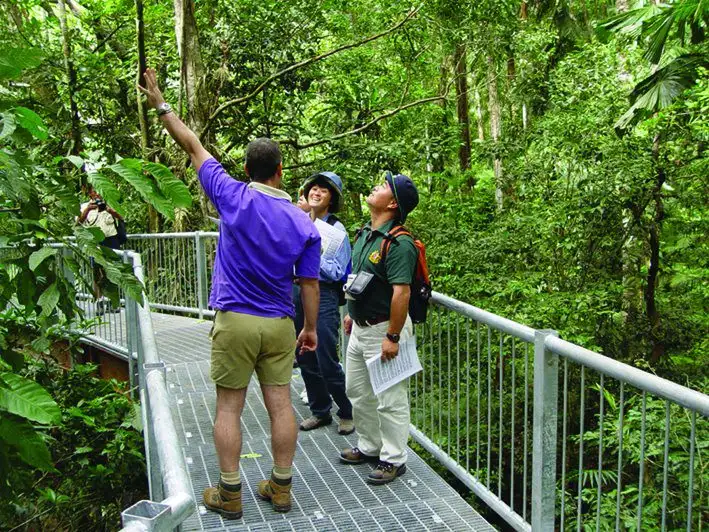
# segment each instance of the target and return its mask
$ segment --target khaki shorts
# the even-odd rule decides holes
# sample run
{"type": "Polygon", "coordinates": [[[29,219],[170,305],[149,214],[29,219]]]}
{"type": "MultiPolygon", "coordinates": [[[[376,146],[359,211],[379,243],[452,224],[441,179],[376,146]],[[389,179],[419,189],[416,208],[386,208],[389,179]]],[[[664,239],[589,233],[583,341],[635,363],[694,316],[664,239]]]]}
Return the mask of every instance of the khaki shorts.
{"type": "Polygon", "coordinates": [[[212,331],[211,370],[210,376],[217,385],[227,388],[240,389],[247,387],[255,369],[260,384],[271,385],[288,385],[291,380],[296,343],[295,330],[293,320],[287,317],[279,318],[268,318],[233,312],[217,311],[212,331]]]}

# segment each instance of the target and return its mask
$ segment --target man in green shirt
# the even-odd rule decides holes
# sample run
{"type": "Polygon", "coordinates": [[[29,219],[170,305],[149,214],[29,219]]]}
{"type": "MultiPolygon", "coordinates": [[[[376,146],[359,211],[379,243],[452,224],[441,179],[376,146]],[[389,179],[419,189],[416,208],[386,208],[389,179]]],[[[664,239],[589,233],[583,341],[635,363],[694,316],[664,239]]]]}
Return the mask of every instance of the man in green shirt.
{"type": "Polygon", "coordinates": [[[412,180],[401,174],[394,176],[387,172],[385,182],[375,187],[366,200],[372,220],[361,230],[353,249],[353,276],[364,272],[374,275],[362,292],[348,301],[348,312],[344,324],[346,334],[351,334],[346,356],[346,392],[353,406],[354,421],[359,435],[357,447],[342,450],[340,460],[351,465],[370,461],[379,463],[366,480],[372,484],[384,484],[403,474],[406,470],[408,432],[410,420],[407,380],[402,381],[378,395],[374,395],[365,361],[380,355],[385,362],[398,356],[400,342],[413,335],[413,326],[408,314],[410,291],[417,260],[417,250],[411,237],[402,235],[392,241],[385,257],[381,257],[382,243],[392,228],[403,223],[407,215],[418,205],[418,192],[412,180]]]}

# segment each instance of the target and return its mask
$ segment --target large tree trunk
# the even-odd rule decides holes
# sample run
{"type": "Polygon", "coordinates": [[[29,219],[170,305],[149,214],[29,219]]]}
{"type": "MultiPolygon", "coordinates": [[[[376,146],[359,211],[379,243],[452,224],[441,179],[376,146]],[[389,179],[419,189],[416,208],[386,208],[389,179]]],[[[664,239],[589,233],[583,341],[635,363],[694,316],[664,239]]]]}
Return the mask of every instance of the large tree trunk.
{"type": "Polygon", "coordinates": [[[195,17],[194,0],[174,0],[175,18],[175,27],[178,50],[181,61],[181,76],[183,80],[187,111],[186,124],[197,133],[201,133],[207,118],[207,110],[205,104],[198,99],[199,91],[205,80],[198,30],[195,17]]]}
{"type": "MultiPolygon", "coordinates": [[[[175,18],[175,28],[178,50],[181,62],[181,68],[180,77],[187,109],[185,120],[186,124],[200,137],[205,127],[209,113],[207,98],[200,99],[199,95],[205,81],[205,75],[195,15],[194,0],[174,0],[175,18]]],[[[209,213],[209,205],[205,195],[200,194],[200,208],[203,220],[207,220],[209,213]]],[[[179,230],[184,221],[179,212],[176,221],[176,225],[179,230]]],[[[194,177],[188,185],[194,185],[194,177]]],[[[206,138],[202,142],[208,142],[206,138]]]]}
{"type": "MultiPolygon", "coordinates": [[[[459,141],[459,162],[461,171],[467,171],[470,167],[470,159],[471,151],[470,134],[468,92],[467,79],[467,67],[466,62],[467,58],[465,44],[459,43],[455,46],[454,60],[455,66],[457,114],[460,138],[459,141]]],[[[468,185],[471,190],[475,182],[469,182],[468,185]]]]}
{"type": "Polygon", "coordinates": [[[495,192],[496,205],[498,210],[502,210],[504,206],[503,189],[503,173],[502,162],[497,150],[501,133],[501,114],[498,96],[497,81],[497,71],[494,58],[489,54],[487,57],[487,84],[489,108],[490,133],[495,146],[495,153],[493,162],[496,191],[495,192]]]}
{"type": "Polygon", "coordinates": [[[82,141],[78,108],[75,97],[77,86],[77,79],[71,53],[71,39],[67,25],[66,6],[64,0],[58,0],[58,11],[62,36],[65,73],[67,79],[68,93],[70,108],[72,145],[69,154],[78,155],[82,149],[82,141]]]}
{"type": "Polygon", "coordinates": [[[660,325],[660,316],[657,309],[656,298],[657,281],[659,272],[660,248],[660,234],[662,222],[664,218],[664,208],[662,196],[662,187],[666,179],[666,174],[659,161],[659,152],[661,140],[659,132],[653,139],[652,156],[656,173],[653,191],[653,199],[655,210],[649,233],[650,259],[647,276],[644,297],[652,347],[650,362],[655,363],[664,355],[665,347],[660,325]]]}

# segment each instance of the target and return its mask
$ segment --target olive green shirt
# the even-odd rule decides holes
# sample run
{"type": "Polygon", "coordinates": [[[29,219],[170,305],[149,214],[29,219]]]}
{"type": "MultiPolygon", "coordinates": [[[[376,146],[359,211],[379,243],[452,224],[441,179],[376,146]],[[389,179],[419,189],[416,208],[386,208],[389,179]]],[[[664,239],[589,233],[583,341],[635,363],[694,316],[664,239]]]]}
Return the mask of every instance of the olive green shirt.
{"type": "Polygon", "coordinates": [[[353,319],[364,320],[390,315],[391,300],[393,295],[393,284],[408,285],[412,282],[417,260],[418,252],[411,237],[407,236],[398,236],[391,244],[384,260],[381,259],[380,251],[385,234],[395,226],[395,221],[391,220],[376,230],[372,230],[369,222],[362,230],[353,247],[353,274],[363,271],[372,273],[374,276],[362,295],[357,300],[348,300],[348,312],[353,319]]]}

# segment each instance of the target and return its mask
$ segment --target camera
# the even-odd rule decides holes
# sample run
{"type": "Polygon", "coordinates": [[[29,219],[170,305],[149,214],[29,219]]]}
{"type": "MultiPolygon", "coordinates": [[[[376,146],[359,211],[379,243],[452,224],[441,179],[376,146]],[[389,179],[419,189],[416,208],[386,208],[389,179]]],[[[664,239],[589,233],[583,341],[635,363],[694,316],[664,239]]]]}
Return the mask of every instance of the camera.
{"type": "Polygon", "coordinates": [[[95,205],[97,206],[99,211],[105,211],[107,207],[106,202],[102,199],[97,199],[95,200],[94,201],[95,205]]]}

